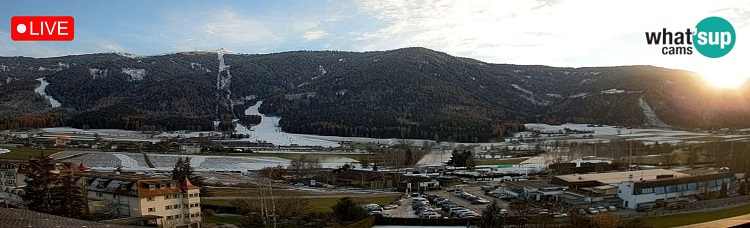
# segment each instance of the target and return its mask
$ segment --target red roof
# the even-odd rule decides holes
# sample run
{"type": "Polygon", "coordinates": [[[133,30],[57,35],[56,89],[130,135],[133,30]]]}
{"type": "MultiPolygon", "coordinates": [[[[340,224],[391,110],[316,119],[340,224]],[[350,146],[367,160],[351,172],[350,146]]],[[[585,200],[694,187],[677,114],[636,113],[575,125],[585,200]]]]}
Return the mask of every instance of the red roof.
{"type": "Polygon", "coordinates": [[[183,190],[192,189],[196,189],[199,188],[195,186],[188,180],[190,179],[186,178],[185,179],[181,184],[181,189],[183,190]]]}
{"type": "Polygon", "coordinates": [[[79,171],[83,172],[91,170],[89,168],[89,167],[86,166],[82,163],[80,163],[78,168],[79,170],[79,171]]]}

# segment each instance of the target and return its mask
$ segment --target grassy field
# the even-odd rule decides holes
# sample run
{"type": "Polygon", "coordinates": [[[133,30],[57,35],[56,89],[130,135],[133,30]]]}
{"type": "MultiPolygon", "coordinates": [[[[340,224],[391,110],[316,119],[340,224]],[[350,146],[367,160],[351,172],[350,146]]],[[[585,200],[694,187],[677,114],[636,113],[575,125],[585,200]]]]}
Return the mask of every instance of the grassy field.
{"type": "Polygon", "coordinates": [[[240,224],[241,216],[237,215],[212,215],[210,216],[204,216],[203,218],[203,222],[205,223],[220,224],[240,224]]]}
{"type": "MultiPolygon", "coordinates": [[[[259,191],[255,188],[246,188],[224,187],[218,188],[211,187],[206,189],[206,196],[217,197],[234,197],[257,196],[259,191]]],[[[274,191],[275,195],[294,196],[309,195],[311,194],[306,192],[295,190],[277,189],[275,186],[274,191]]]]}
{"type": "Polygon", "coordinates": [[[40,156],[41,153],[46,156],[62,151],[59,149],[39,149],[27,147],[18,147],[16,148],[2,148],[4,149],[8,149],[11,151],[4,154],[0,154],[0,159],[27,160],[31,158],[40,156]]]}
{"type": "Polygon", "coordinates": [[[510,158],[508,159],[479,159],[475,160],[477,166],[478,165],[507,165],[518,164],[528,159],[529,158],[510,158]]]}
{"type": "Polygon", "coordinates": [[[654,217],[644,218],[644,221],[648,224],[656,228],[680,226],[705,222],[748,214],[750,214],[750,204],[740,206],[712,211],[690,213],[671,215],[654,217]]]}
{"type": "MultiPolygon", "coordinates": [[[[332,207],[337,203],[340,198],[317,198],[313,199],[310,199],[310,208],[308,212],[314,212],[323,213],[332,212],[332,207]]],[[[362,204],[368,204],[373,203],[381,205],[386,205],[391,203],[398,198],[394,196],[387,197],[379,196],[381,197],[362,197],[352,198],[355,203],[362,204]]]]}

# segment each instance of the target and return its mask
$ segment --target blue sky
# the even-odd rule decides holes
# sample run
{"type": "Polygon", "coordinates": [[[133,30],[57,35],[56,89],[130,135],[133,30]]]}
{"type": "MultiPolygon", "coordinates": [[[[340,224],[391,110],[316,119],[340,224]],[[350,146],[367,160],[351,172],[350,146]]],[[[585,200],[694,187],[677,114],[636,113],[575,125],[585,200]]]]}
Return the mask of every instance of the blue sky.
{"type": "Polygon", "coordinates": [[[0,10],[0,56],[26,56],[41,57],[98,52],[126,52],[138,55],[149,55],[182,51],[227,49],[237,53],[268,53],[292,50],[339,50],[356,51],[385,50],[414,46],[421,46],[457,55],[494,63],[537,64],[578,67],[644,64],[691,70],[724,79],[723,83],[734,84],[746,79],[750,73],[744,65],[750,57],[750,23],[750,4],[745,0],[666,0],[662,1],[640,0],[613,1],[593,0],[377,0],[232,1],[4,1],[0,10]],[[663,29],[682,30],[709,16],[720,16],[729,20],[736,29],[738,40],[730,55],[717,59],[709,59],[697,54],[688,56],[663,56],[659,48],[645,44],[644,33],[663,29]],[[76,39],[71,42],[12,42],[8,33],[10,17],[15,15],[72,15],[76,21],[76,39]]]}
{"type": "MultiPolygon", "coordinates": [[[[333,48],[330,43],[352,38],[355,34],[376,26],[377,21],[362,17],[353,2],[337,1],[178,1],[16,1],[4,4],[0,17],[5,21],[0,27],[6,41],[0,49],[0,55],[51,56],[80,53],[117,51],[144,55],[193,50],[211,50],[223,47],[234,51],[246,53],[262,53],[304,49],[313,50],[333,48]],[[10,42],[8,33],[9,20],[13,15],[73,15],[76,21],[76,39],[72,42],[44,42],[26,43],[10,42]]],[[[351,49],[352,47],[340,45],[335,48],[351,49]]]]}

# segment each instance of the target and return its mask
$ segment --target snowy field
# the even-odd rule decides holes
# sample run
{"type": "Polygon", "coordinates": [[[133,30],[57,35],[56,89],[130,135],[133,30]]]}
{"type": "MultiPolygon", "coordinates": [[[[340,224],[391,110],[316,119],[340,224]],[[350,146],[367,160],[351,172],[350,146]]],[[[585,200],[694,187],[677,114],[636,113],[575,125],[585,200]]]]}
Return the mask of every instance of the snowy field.
{"type": "Polygon", "coordinates": [[[50,104],[52,108],[56,108],[61,106],[61,103],[55,99],[51,96],[49,96],[46,92],[46,87],[50,84],[43,78],[35,79],[40,82],[40,86],[36,88],[35,89],[34,91],[38,94],[46,98],[50,104]]]}
{"type": "Polygon", "coordinates": [[[251,135],[249,139],[242,139],[242,141],[263,141],[279,145],[287,146],[293,144],[304,146],[338,147],[340,142],[372,143],[388,145],[394,145],[403,142],[409,143],[413,145],[421,145],[425,142],[435,142],[431,140],[415,139],[398,139],[392,138],[384,139],[376,138],[354,137],[325,136],[319,135],[303,134],[287,133],[282,131],[278,125],[281,117],[267,116],[257,111],[264,101],[260,101],[246,109],[244,115],[257,115],[261,116],[261,121],[258,125],[248,128],[238,123],[235,129],[236,133],[251,135]]]}
{"type": "Polygon", "coordinates": [[[261,115],[261,121],[258,125],[248,128],[238,123],[235,129],[236,133],[249,135],[251,137],[240,141],[263,141],[277,145],[287,146],[294,144],[304,146],[339,147],[339,142],[309,137],[308,135],[288,133],[282,131],[278,125],[280,117],[267,116],[257,111],[262,104],[261,100],[254,105],[247,108],[244,113],[246,115],[261,115]]]}
{"type": "MultiPolygon", "coordinates": [[[[268,167],[275,167],[279,166],[286,167],[290,164],[291,160],[276,157],[256,156],[213,156],[189,155],[148,154],[148,158],[154,166],[154,168],[149,168],[143,154],[138,153],[118,152],[107,153],[103,152],[65,151],[54,155],[55,158],[65,158],[64,161],[81,163],[95,170],[112,170],[119,166],[126,170],[136,170],[171,171],[178,158],[183,157],[187,157],[191,158],[191,165],[197,171],[239,171],[244,172],[250,170],[259,170],[268,167]]],[[[335,156],[324,156],[319,160],[322,168],[337,168],[347,164],[355,164],[359,161],[347,157],[335,156]]]]}
{"type": "Polygon", "coordinates": [[[43,128],[40,130],[44,133],[53,134],[65,134],[88,135],[95,135],[100,138],[104,140],[132,141],[152,142],[153,143],[161,141],[153,136],[155,135],[141,133],[140,131],[136,131],[117,129],[91,129],[85,130],[76,128],[66,127],[56,127],[54,128],[43,128]]]}
{"type": "MultiPolygon", "coordinates": [[[[552,125],[535,123],[525,124],[527,129],[538,131],[552,135],[542,137],[548,137],[561,136],[555,134],[563,132],[565,128],[581,131],[591,131],[594,133],[576,134],[571,134],[571,136],[577,136],[590,135],[594,138],[586,138],[566,139],[560,141],[593,142],[601,142],[602,140],[620,138],[631,141],[639,141],[648,144],[660,143],[677,144],[688,144],[701,143],[709,141],[735,141],[750,140],[750,134],[724,134],[700,132],[694,132],[681,130],[659,129],[637,128],[630,129],[621,127],[609,126],[606,125],[594,126],[587,124],[573,124],[571,123],[559,125],[552,125]]],[[[521,134],[527,138],[528,134],[521,134]]]]}

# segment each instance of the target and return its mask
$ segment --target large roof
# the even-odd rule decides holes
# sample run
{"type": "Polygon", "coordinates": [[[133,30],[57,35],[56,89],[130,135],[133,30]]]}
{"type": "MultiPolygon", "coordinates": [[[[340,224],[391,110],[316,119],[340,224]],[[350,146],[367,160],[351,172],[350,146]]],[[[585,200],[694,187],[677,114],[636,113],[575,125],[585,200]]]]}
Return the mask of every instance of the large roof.
{"type": "Polygon", "coordinates": [[[0,208],[0,227],[20,227],[43,228],[54,228],[58,227],[73,228],[79,227],[94,228],[117,228],[140,227],[138,226],[120,225],[95,222],[76,219],[41,213],[24,209],[0,208]]]}
{"type": "Polygon", "coordinates": [[[654,180],[659,176],[666,175],[671,175],[676,178],[691,176],[685,173],[664,169],[651,169],[649,170],[627,171],[601,173],[579,174],[573,174],[557,176],[557,178],[570,183],[596,181],[605,184],[616,184],[627,181],[631,181],[636,182],[654,180]]]}

